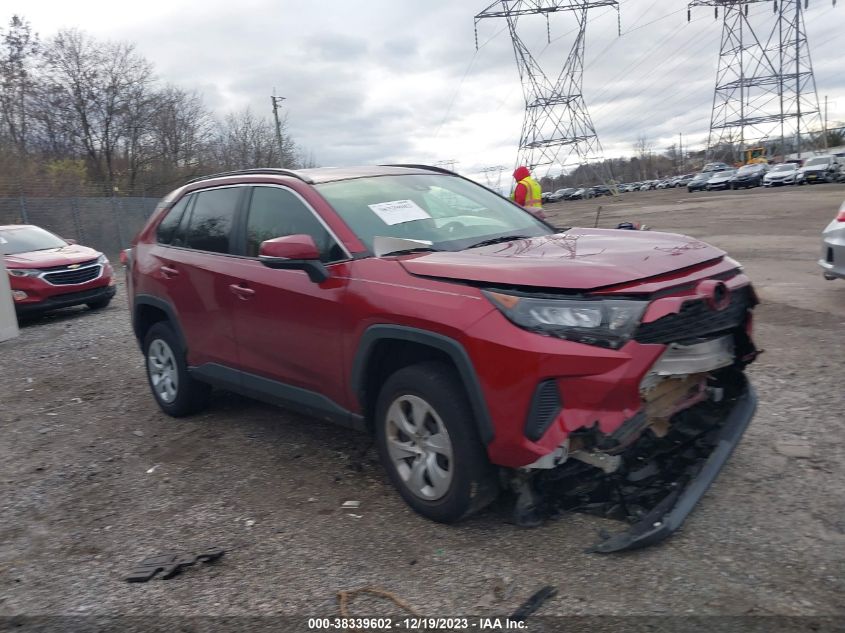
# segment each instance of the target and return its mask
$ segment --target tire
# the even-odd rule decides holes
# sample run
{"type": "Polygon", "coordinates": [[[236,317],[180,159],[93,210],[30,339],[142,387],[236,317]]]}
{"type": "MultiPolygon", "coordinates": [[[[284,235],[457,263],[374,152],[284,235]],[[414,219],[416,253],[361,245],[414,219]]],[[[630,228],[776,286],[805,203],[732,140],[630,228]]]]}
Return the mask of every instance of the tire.
{"type": "Polygon", "coordinates": [[[498,495],[497,470],[491,465],[477,431],[474,417],[459,375],[449,366],[440,362],[425,362],[400,369],[387,379],[378,397],[375,418],[376,441],[381,459],[391,481],[408,505],[419,514],[436,522],[452,524],[488,506],[498,495]],[[434,436],[440,436],[436,442],[430,443],[434,436]]]}
{"type": "Polygon", "coordinates": [[[101,299],[96,301],[88,302],[86,305],[92,310],[97,310],[105,308],[111,303],[112,297],[101,299]]]}
{"type": "Polygon", "coordinates": [[[150,388],[157,403],[163,412],[173,417],[182,417],[199,411],[207,406],[211,391],[211,386],[196,380],[189,374],[186,361],[186,354],[172,328],[168,322],[158,322],[153,325],[147,333],[143,345],[147,377],[150,388]]]}

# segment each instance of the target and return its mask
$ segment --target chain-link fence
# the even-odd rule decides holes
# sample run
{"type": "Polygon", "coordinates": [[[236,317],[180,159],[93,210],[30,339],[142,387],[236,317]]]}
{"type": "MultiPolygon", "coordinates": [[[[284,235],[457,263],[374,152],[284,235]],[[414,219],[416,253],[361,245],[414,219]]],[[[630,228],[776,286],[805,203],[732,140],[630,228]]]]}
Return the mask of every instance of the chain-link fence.
{"type": "Polygon", "coordinates": [[[80,243],[102,251],[112,258],[116,257],[120,250],[128,246],[155,208],[164,191],[149,191],[141,189],[130,191],[110,191],[94,186],[58,186],[44,184],[0,183],[0,224],[34,224],[67,239],[73,239],[80,243]]]}

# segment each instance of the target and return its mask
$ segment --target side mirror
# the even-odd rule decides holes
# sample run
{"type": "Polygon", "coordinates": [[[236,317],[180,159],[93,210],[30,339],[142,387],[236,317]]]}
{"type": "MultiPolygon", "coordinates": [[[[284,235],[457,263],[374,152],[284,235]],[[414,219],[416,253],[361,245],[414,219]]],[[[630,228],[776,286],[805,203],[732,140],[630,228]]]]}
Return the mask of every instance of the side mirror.
{"type": "Polygon", "coordinates": [[[293,269],[305,271],[312,282],[321,283],[329,278],[329,274],[320,260],[320,253],[312,237],[306,234],[297,234],[267,240],[261,243],[259,250],[259,258],[263,265],[276,269],[293,269]]]}
{"type": "Polygon", "coordinates": [[[65,242],[66,242],[71,245],[76,245],[78,244],[77,240],[69,238],[63,238],[65,242]]]}

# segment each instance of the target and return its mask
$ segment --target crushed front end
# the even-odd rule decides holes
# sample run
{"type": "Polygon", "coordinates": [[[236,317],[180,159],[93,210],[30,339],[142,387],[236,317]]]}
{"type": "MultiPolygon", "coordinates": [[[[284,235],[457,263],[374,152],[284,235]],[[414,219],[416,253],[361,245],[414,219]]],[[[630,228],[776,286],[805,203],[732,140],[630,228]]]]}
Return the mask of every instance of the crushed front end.
{"type": "Polygon", "coordinates": [[[618,349],[630,359],[606,372],[566,376],[540,382],[529,410],[526,433],[536,446],[544,442],[547,452],[531,464],[509,470],[508,485],[516,493],[515,516],[517,524],[534,525],[567,512],[586,512],[630,523],[629,529],[614,535],[607,534],[588,551],[606,553],[643,547],[659,541],[678,529],[718,474],[742,436],[756,409],[756,396],[743,371],[759,354],[751,338],[751,311],[758,300],[747,278],[737,271],[732,275],[702,280],[690,285],[654,294],[630,340],[618,349]]]}

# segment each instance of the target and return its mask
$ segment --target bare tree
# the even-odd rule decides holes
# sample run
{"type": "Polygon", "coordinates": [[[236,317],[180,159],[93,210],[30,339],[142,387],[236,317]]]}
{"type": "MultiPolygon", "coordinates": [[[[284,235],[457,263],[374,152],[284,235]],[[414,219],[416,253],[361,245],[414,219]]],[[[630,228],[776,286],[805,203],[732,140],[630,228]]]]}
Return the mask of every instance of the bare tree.
{"type": "Polygon", "coordinates": [[[273,126],[268,119],[254,115],[249,107],[240,112],[228,114],[220,125],[218,138],[215,144],[215,160],[223,169],[237,169],[272,166],[293,167],[295,162],[295,147],[287,134],[282,130],[282,148],[278,144],[273,126]]]}
{"type": "Polygon", "coordinates": [[[43,72],[48,106],[60,123],[54,127],[62,128],[75,142],[88,161],[89,167],[97,180],[112,184],[117,176],[117,161],[122,143],[132,143],[131,132],[137,133],[139,121],[132,121],[132,115],[138,113],[152,86],[153,76],[151,64],[135,52],[133,45],[122,43],[99,43],[80,31],[72,29],[60,31],[48,44],[44,52],[43,72]]]}
{"type": "Polygon", "coordinates": [[[638,137],[634,147],[636,153],[640,161],[641,172],[640,177],[642,179],[648,178],[651,172],[652,162],[652,152],[653,146],[647,137],[643,134],[638,136],[638,137]]]}
{"type": "Polygon", "coordinates": [[[181,178],[194,176],[207,158],[206,154],[214,139],[215,125],[213,118],[205,107],[200,96],[194,92],[187,92],[175,86],[167,86],[156,95],[157,104],[153,120],[151,140],[154,152],[159,161],[159,169],[165,174],[170,174],[181,178]]]}
{"type": "Polygon", "coordinates": [[[34,84],[33,69],[36,63],[39,46],[37,35],[33,33],[30,24],[15,14],[11,19],[7,31],[0,31],[0,120],[2,124],[0,131],[0,139],[6,137],[10,143],[17,151],[19,155],[25,155],[27,147],[29,115],[28,104],[34,84]]]}
{"type": "Polygon", "coordinates": [[[14,16],[7,31],[0,30],[0,173],[44,177],[47,182],[104,184],[106,191],[166,187],[188,177],[217,170],[264,166],[294,167],[315,164],[314,158],[301,150],[286,131],[286,120],[281,123],[281,144],[269,119],[246,110],[228,115],[218,124],[204,104],[200,95],[175,86],[158,84],[151,65],[130,43],[100,41],[77,29],[62,30],[42,46],[25,20],[14,16]]]}

